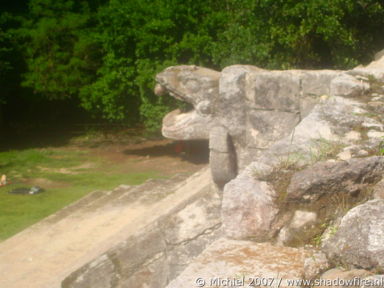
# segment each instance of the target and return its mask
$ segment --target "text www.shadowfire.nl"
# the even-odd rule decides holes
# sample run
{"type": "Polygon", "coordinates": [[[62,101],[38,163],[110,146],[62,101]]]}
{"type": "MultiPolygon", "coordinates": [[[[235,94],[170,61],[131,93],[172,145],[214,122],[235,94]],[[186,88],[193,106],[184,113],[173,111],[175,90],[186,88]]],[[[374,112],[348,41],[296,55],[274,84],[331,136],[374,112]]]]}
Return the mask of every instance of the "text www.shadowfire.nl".
{"type": "Polygon", "coordinates": [[[224,278],[219,277],[205,278],[200,277],[195,279],[195,287],[273,287],[277,288],[284,287],[351,287],[384,287],[384,277],[379,277],[361,278],[357,277],[350,279],[343,279],[339,278],[331,279],[314,279],[312,280],[300,279],[267,278],[263,277],[244,277],[224,278]]]}

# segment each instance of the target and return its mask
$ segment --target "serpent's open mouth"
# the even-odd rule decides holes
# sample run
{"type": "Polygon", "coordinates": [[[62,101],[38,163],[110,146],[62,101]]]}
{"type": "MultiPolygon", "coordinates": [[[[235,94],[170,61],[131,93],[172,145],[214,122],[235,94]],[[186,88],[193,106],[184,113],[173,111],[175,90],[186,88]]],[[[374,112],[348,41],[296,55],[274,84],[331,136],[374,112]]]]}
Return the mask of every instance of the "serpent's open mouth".
{"type": "Polygon", "coordinates": [[[218,94],[218,86],[220,73],[209,69],[192,65],[182,65],[180,66],[172,66],[168,68],[156,75],[156,80],[157,84],[155,88],[155,94],[160,95],[168,94],[174,98],[183,102],[186,104],[186,109],[178,109],[169,113],[164,117],[163,122],[162,132],[165,137],[178,140],[191,140],[208,139],[209,135],[209,127],[212,121],[212,104],[215,98],[218,94]]]}
{"type": "Polygon", "coordinates": [[[155,88],[155,94],[159,96],[161,95],[168,94],[174,98],[188,104],[183,108],[174,110],[169,113],[163,118],[162,127],[162,133],[165,137],[177,140],[185,140],[208,139],[208,135],[206,127],[207,122],[205,118],[198,114],[194,106],[191,102],[189,97],[173,89],[167,85],[162,84],[158,83],[155,88]]]}

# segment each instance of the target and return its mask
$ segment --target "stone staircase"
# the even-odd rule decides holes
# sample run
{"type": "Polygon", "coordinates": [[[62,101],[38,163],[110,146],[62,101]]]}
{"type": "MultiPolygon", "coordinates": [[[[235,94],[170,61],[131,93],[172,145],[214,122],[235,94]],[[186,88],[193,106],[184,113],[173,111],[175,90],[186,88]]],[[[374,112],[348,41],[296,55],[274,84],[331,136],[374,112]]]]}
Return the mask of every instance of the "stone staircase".
{"type": "MultiPolygon", "coordinates": [[[[94,192],[14,236],[0,243],[0,287],[15,288],[25,287],[32,288],[52,288],[61,287],[63,281],[66,277],[99,257],[149,225],[181,209],[198,198],[201,194],[211,190],[209,170],[205,168],[188,178],[184,175],[179,175],[170,179],[150,180],[139,186],[132,186],[122,185],[111,191],[98,191],[94,192]]],[[[71,284],[71,281],[67,281],[66,287],[89,287],[71,284]]],[[[108,279],[117,275],[105,275],[108,279]]]]}

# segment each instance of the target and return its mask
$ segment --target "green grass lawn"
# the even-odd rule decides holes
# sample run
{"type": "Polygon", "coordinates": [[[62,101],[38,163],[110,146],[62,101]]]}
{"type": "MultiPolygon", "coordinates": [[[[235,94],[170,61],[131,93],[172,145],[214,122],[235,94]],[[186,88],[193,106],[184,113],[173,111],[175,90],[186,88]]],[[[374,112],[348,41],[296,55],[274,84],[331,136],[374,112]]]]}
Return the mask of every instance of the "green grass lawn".
{"type": "Polygon", "coordinates": [[[153,171],[147,171],[143,173],[122,173],[116,164],[108,163],[86,151],[47,149],[29,149],[18,151],[0,152],[0,175],[6,174],[10,184],[0,187],[0,241],[5,239],[87,194],[93,191],[111,189],[121,184],[133,185],[142,183],[149,178],[160,178],[159,172],[153,171]],[[10,194],[9,191],[19,187],[29,187],[38,185],[45,189],[44,193],[33,195],[22,195],[10,194]],[[89,166],[83,167],[86,162],[89,166]]]}

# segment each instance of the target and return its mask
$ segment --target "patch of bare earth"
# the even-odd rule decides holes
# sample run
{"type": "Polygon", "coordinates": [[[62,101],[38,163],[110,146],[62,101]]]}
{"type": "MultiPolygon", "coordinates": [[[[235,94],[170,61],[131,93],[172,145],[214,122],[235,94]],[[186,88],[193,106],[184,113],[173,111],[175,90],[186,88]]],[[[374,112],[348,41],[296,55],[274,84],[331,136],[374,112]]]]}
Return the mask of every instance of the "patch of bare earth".
{"type": "MultiPolygon", "coordinates": [[[[96,147],[86,147],[74,145],[70,145],[58,148],[60,149],[81,150],[86,151],[106,163],[113,166],[115,171],[123,173],[144,173],[148,171],[157,171],[163,176],[169,176],[180,173],[192,173],[197,171],[208,163],[208,143],[204,141],[178,142],[164,139],[162,140],[149,140],[134,144],[107,143],[96,147]]],[[[67,172],[76,173],[76,169],[92,168],[87,166],[87,162],[78,167],[74,167],[61,172],[67,172]]]]}

